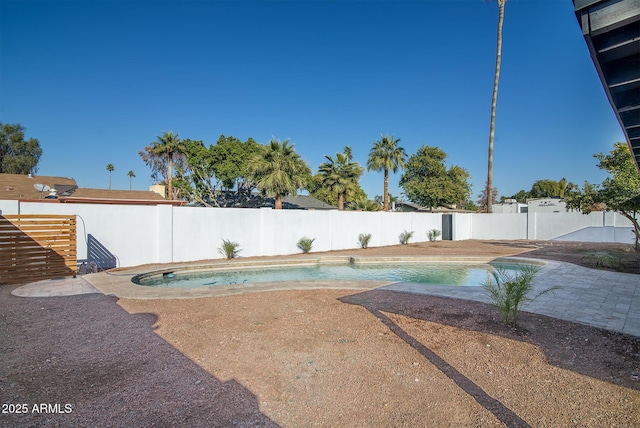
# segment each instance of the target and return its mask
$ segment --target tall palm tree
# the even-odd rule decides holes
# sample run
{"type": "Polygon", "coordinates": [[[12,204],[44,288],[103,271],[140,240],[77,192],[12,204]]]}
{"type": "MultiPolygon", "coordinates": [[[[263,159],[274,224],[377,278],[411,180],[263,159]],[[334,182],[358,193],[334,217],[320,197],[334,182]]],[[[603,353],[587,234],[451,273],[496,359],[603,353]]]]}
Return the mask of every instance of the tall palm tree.
{"type": "Polygon", "coordinates": [[[132,178],[136,177],[134,171],[130,170],[127,174],[127,175],[130,179],[130,192],[132,189],[132,178]]]}
{"type": "Polygon", "coordinates": [[[507,0],[496,0],[499,7],[499,17],[497,35],[496,63],[493,90],[491,112],[489,144],[488,159],[488,174],[486,191],[487,199],[487,213],[491,213],[493,200],[492,201],[493,178],[493,158],[494,140],[495,122],[497,99],[498,87],[501,63],[502,37],[502,31],[505,5],[507,0]]]}
{"type": "Polygon", "coordinates": [[[112,173],[115,169],[114,165],[109,163],[106,167],[107,171],[109,171],[109,190],[111,190],[112,173]]]}
{"type": "Polygon", "coordinates": [[[357,162],[350,162],[352,153],[351,149],[348,145],[342,153],[336,153],[335,161],[332,157],[325,155],[327,161],[319,166],[318,170],[322,177],[322,186],[332,189],[331,191],[338,194],[338,210],[344,210],[344,201],[345,195],[350,195],[355,193],[357,182],[364,170],[357,162]]]}
{"type": "Polygon", "coordinates": [[[400,140],[388,135],[382,136],[381,134],[381,139],[375,142],[369,153],[367,165],[367,169],[377,171],[384,170],[384,191],[383,198],[385,211],[389,210],[388,178],[390,169],[395,173],[400,169],[404,169],[406,154],[403,148],[397,146],[400,140]]]}
{"type": "Polygon", "coordinates": [[[282,209],[282,197],[291,193],[295,194],[297,190],[305,187],[311,175],[311,170],[307,164],[286,140],[282,143],[273,139],[249,161],[248,171],[251,178],[260,190],[275,197],[275,209],[282,209]]]}
{"type": "Polygon", "coordinates": [[[168,191],[169,199],[173,199],[173,190],[172,186],[173,174],[173,163],[177,156],[184,153],[184,146],[182,142],[179,138],[179,134],[175,134],[171,131],[167,132],[163,131],[162,135],[157,137],[157,141],[151,143],[151,147],[146,148],[151,156],[156,156],[162,158],[168,164],[167,177],[168,191]]]}

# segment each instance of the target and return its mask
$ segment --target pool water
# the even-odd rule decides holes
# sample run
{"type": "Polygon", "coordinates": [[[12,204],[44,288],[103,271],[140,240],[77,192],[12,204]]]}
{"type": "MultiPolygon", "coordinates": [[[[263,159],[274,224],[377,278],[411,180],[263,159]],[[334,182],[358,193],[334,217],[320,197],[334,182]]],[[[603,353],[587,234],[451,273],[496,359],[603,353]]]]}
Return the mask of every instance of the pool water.
{"type": "MultiPolygon", "coordinates": [[[[318,280],[367,280],[397,282],[406,282],[439,285],[464,286],[481,286],[487,279],[493,267],[489,264],[481,265],[448,265],[428,263],[414,263],[408,264],[397,263],[393,264],[363,264],[296,266],[286,267],[254,268],[247,268],[240,270],[209,271],[193,273],[185,272],[177,272],[168,274],[144,276],[134,279],[135,283],[146,286],[175,288],[186,287],[215,286],[269,282],[299,281],[318,280]]],[[[516,269],[518,264],[499,264],[505,269],[516,269]]]]}

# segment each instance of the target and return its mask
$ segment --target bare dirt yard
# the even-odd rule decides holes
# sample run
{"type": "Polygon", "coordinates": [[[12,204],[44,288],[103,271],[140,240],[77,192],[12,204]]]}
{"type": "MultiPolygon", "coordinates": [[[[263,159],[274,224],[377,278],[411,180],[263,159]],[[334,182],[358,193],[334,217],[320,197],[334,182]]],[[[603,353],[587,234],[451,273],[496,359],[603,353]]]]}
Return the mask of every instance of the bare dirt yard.
{"type": "MultiPolygon", "coordinates": [[[[10,295],[10,286],[0,288],[0,397],[5,404],[27,404],[28,413],[0,413],[0,426],[268,426],[441,427],[530,426],[535,427],[640,426],[640,338],[523,312],[516,330],[504,326],[496,309],[481,303],[380,290],[294,290],[186,300],[119,300],[99,294],[58,298],[19,298],[10,295]],[[60,412],[33,412],[36,403],[59,403],[60,412]]],[[[515,255],[562,260],[587,266],[639,273],[640,256],[624,246],[547,242],[443,241],[343,252],[356,255],[515,255]]]]}

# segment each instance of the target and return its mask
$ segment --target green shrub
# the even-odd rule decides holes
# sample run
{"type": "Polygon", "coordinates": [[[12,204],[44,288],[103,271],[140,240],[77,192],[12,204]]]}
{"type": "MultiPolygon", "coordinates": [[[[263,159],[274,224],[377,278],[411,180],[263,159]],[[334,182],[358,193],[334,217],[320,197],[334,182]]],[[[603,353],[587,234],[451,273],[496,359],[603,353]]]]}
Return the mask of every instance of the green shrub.
{"type": "Polygon", "coordinates": [[[436,241],[439,236],[441,235],[441,231],[437,229],[432,229],[427,232],[428,238],[430,242],[436,241]]]}
{"type": "Polygon", "coordinates": [[[239,249],[239,245],[237,242],[233,242],[229,240],[223,239],[223,245],[217,250],[228,259],[235,258],[241,250],[239,249]]]}
{"type": "Polygon", "coordinates": [[[399,237],[400,244],[408,244],[414,233],[414,231],[410,231],[410,232],[405,230],[405,231],[400,234],[399,237]]]}
{"type": "Polygon", "coordinates": [[[592,251],[583,257],[583,259],[586,259],[594,263],[596,268],[600,268],[611,269],[618,271],[622,270],[621,256],[618,254],[600,251],[592,251]]]}
{"type": "Polygon", "coordinates": [[[316,238],[312,239],[305,237],[303,237],[298,241],[297,246],[304,254],[308,253],[311,251],[312,245],[316,238]]]}
{"type": "Polygon", "coordinates": [[[359,247],[364,249],[368,248],[369,242],[371,238],[372,235],[370,234],[361,233],[358,238],[359,247]]]}
{"type": "Polygon", "coordinates": [[[492,270],[491,275],[483,285],[485,291],[492,303],[502,314],[504,323],[513,327],[517,327],[518,313],[523,303],[532,301],[541,295],[551,291],[552,292],[559,287],[552,287],[544,290],[532,298],[529,295],[533,289],[532,282],[539,271],[540,267],[533,265],[521,265],[514,272],[501,267],[496,267],[492,270]]]}

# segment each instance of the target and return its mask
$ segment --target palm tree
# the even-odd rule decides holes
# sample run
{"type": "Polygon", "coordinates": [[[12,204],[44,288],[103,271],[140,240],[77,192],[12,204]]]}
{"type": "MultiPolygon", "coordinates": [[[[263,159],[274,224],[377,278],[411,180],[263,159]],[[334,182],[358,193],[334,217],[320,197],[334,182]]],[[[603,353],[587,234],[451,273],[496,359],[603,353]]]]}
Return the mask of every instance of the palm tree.
{"type": "Polygon", "coordinates": [[[367,164],[367,169],[377,171],[384,170],[384,191],[383,198],[385,211],[389,210],[388,180],[389,170],[395,173],[400,169],[404,169],[406,154],[403,148],[397,146],[400,140],[388,135],[382,136],[381,134],[381,139],[375,142],[370,151],[367,164]]]}
{"type": "Polygon", "coordinates": [[[379,211],[383,208],[379,203],[374,200],[369,200],[365,197],[366,198],[359,198],[354,201],[350,203],[348,209],[358,211],[379,211]]]}
{"type": "Polygon", "coordinates": [[[172,186],[173,174],[173,164],[176,157],[184,152],[184,146],[182,142],[179,138],[179,134],[175,134],[171,131],[167,132],[163,131],[162,136],[158,136],[156,141],[146,148],[151,157],[155,156],[164,159],[164,161],[168,163],[167,177],[168,191],[169,199],[173,199],[173,190],[172,186]]]}
{"type": "Polygon", "coordinates": [[[130,179],[130,192],[132,189],[132,178],[136,177],[135,176],[135,174],[131,169],[127,174],[127,175],[130,179]]]}
{"type": "Polygon", "coordinates": [[[350,147],[346,145],[344,153],[336,153],[336,160],[325,154],[327,161],[319,166],[318,170],[322,177],[322,186],[329,188],[333,192],[338,194],[338,210],[344,210],[344,199],[345,195],[351,195],[355,193],[357,182],[364,170],[357,162],[350,162],[352,153],[350,147]]]}
{"type": "Polygon", "coordinates": [[[269,143],[260,150],[249,162],[248,169],[250,177],[256,184],[259,189],[267,194],[275,196],[275,209],[282,209],[282,197],[291,193],[295,194],[297,190],[305,187],[311,175],[311,170],[307,164],[287,141],[286,139],[283,144],[273,138],[269,143]]]}
{"type": "Polygon", "coordinates": [[[500,73],[502,42],[502,31],[504,16],[504,9],[507,0],[496,0],[499,7],[499,17],[497,35],[497,40],[496,63],[493,90],[491,112],[489,144],[488,159],[488,174],[486,191],[487,199],[487,213],[492,213],[493,166],[493,151],[494,143],[495,121],[498,87],[500,73]]]}
{"type": "Polygon", "coordinates": [[[112,173],[115,169],[114,165],[109,163],[106,167],[107,171],[109,171],[109,190],[111,190],[111,183],[112,173]]]}

